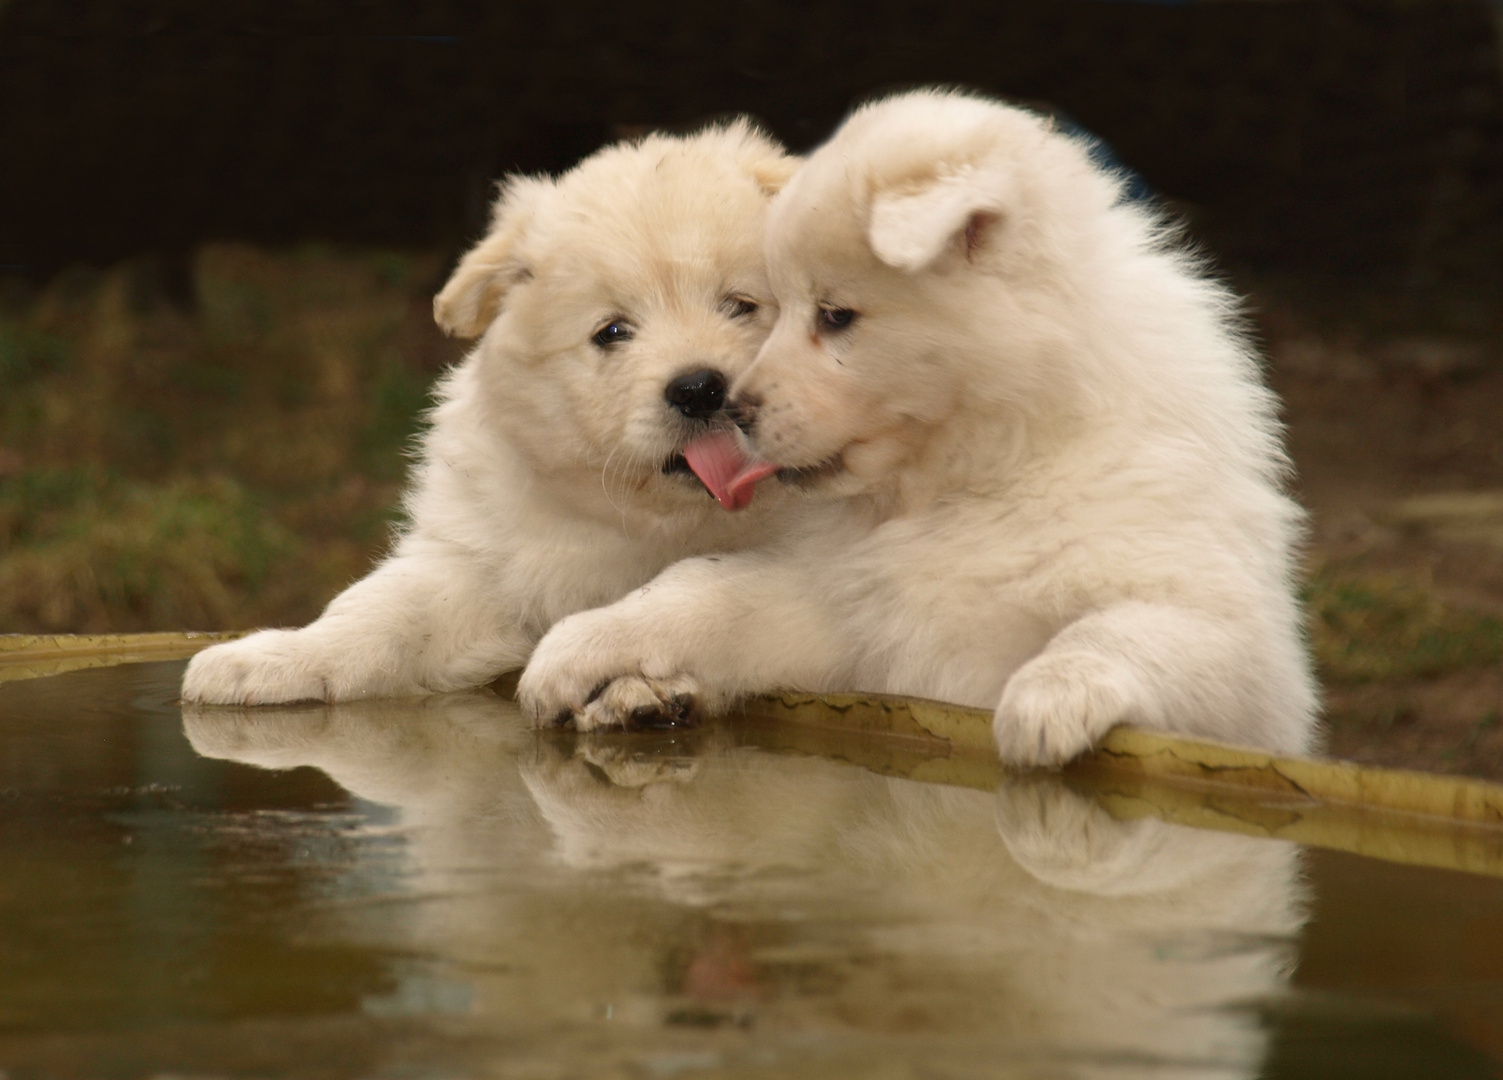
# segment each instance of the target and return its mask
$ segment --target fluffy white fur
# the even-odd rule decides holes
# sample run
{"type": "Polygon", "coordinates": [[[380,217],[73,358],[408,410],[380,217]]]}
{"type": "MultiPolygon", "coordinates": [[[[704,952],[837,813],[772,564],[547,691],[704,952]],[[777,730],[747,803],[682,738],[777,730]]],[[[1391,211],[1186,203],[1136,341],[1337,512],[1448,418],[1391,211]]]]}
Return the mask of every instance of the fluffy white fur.
{"type": "Polygon", "coordinates": [[[665,384],[676,376],[714,366],[732,377],[749,365],[772,323],[759,237],[768,199],[793,171],[793,159],[743,122],[680,139],[659,136],[605,149],[559,179],[517,178],[504,187],[489,234],[465,256],[435,302],[435,318],[449,333],[481,339],[469,356],[443,379],[406,505],[411,524],[389,559],[334,600],[316,622],[301,630],[270,630],[200,653],[185,672],[183,698],[222,705],[409,695],[474,685],[521,666],[544,631],[565,614],[616,600],[685,555],[736,548],[766,535],[782,493],[770,489],[740,516],[721,513],[693,475],[663,473],[663,466],[697,428],[664,401],[665,384]],[[592,340],[603,325],[622,320],[635,336],[604,348],[592,340]]]}
{"type": "Polygon", "coordinates": [[[1235,301],[1175,248],[1152,213],[1122,200],[1119,181],[1092,165],[1085,148],[1033,114],[970,96],[919,91],[863,107],[801,169],[770,209],[765,249],[779,320],[753,366],[732,389],[748,410],[751,447],[815,496],[776,542],[716,559],[688,558],[614,605],[565,618],[541,641],[519,685],[524,706],[542,723],[573,714],[590,726],[623,718],[621,703],[641,704],[643,677],[697,690],[709,705],[778,687],[915,694],[995,710],[995,742],[1009,762],[1054,764],[1081,753],[1119,721],[1295,752],[1310,748],[1316,705],[1292,578],[1303,515],[1282,491],[1286,467],[1273,400],[1235,323],[1235,301]]]}

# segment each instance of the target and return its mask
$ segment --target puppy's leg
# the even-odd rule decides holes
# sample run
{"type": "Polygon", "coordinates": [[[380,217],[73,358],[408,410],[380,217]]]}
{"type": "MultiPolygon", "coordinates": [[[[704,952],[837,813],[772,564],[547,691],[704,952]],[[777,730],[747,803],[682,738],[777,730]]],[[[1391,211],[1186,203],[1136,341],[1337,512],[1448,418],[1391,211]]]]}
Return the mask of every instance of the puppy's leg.
{"type": "Polygon", "coordinates": [[[410,696],[477,685],[521,664],[529,645],[481,563],[461,550],[433,543],[411,544],[333,600],[318,621],[298,630],[267,630],[200,652],[188,666],[182,686],[183,700],[211,704],[267,704],[306,700],[341,701],[378,696],[410,696]]]}
{"type": "Polygon", "coordinates": [[[994,721],[994,735],[1003,759],[1021,765],[1057,765],[1088,749],[1114,725],[1124,722],[1292,752],[1304,750],[1309,742],[1315,700],[1310,678],[1296,635],[1289,628],[1254,619],[1226,619],[1170,605],[1134,602],[1114,606],[1085,616],[1061,630],[1040,653],[1017,670],[1007,682],[994,721]]]}
{"type": "Polygon", "coordinates": [[[537,724],[574,719],[578,725],[591,728],[632,723],[632,712],[658,701],[670,712],[672,697],[693,693],[701,706],[714,711],[739,695],[782,687],[818,690],[839,679],[845,664],[827,606],[816,599],[821,593],[788,567],[756,555],[691,558],[668,568],[652,582],[612,605],[572,615],[556,624],[539,643],[518,685],[518,699],[537,724]],[[670,694],[667,701],[654,685],[670,694]]]}

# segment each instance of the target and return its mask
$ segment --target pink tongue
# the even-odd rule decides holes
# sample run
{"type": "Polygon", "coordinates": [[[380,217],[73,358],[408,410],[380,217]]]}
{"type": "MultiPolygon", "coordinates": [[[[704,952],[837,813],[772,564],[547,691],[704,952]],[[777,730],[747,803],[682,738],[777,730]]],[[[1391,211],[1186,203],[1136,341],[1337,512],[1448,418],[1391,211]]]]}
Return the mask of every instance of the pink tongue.
{"type": "Polygon", "coordinates": [[[722,431],[708,434],[684,446],[683,454],[691,469],[724,508],[731,511],[741,510],[750,504],[753,499],[755,484],[778,471],[776,465],[750,458],[744,453],[735,435],[731,432],[722,431]]]}

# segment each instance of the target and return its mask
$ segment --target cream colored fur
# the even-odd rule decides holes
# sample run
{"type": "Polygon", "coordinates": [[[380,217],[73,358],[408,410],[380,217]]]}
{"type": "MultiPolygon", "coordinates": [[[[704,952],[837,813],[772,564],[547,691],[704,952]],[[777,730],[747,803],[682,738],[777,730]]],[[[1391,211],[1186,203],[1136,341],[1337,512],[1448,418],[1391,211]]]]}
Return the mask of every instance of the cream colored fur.
{"type": "Polygon", "coordinates": [[[613,601],[684,556],[737,548],[767,535],[782,493],[769,489],[742,515],[723,514],[692,475],[662,473],[662,466],[693,432],[664,400],[664,386],[674,376],[714,366],[732,377],[748,366],[773,322],[770,309],[738,310],[734,300],[770,300],[758,240],[768,198],[791,174],[794,161],[743,122],[684,138],[654,137],[605,149],[559,179],[513,178],[498,199],[491,231],[461,262],[434,304],[442,328],[480,342],[441,382],[406,504],[411,523],[388,560],[335,599],[317,621],[301,630],[269,630],[198,654],[183,678],[184,699],[212,703],[260,703],[421,694],[482,683],[523,663],[544,631],[565,614],[613,601]],[[604,349],[591,341],[601,326],[624,316],[636,336],[604,349]]]}
{"type": "Polygon", "coordinates": [[[1287,467],[1273,398],[1236,323],[1234,300],[1173,244],[1154,213],[1123,201],[1119,180],[1093,166],[1085,148],[1034,114],[973,97],[927,90],[861,108],[773,201],[766,238],[769,276],[781,313],[755,364],[731,389],[753,410],[750,440],[758,455],[802,474],[812,497],[776,542],[714,560],[688,558],[616,604],[563,619],[541,642],[520,682],[521,699],[540,723],[572,714],[583,727],[617,722],[644,697],[642,677],[697,691],[710,707],[773,687],[889,692],[995,709],[995,742],[1010,762],[1056,764],[1084,751],[1119,721],[1296,753],[1311,748],[1316,704],[1293,582],[1303,515],[1282,490],[1287,467]]]}
{"type": "Polygon", "coordinates": [[[503,1043],[509,1075],[635,1075],[653,1051],[748,1048],[774,1057],[744,1071],[775,1076],[867,1076],[882,1061],[895,1076],[918,1064],[938,1075],[992,1075],[1016,1065],[1024,1076],[1245,1078],[1257,1075],[1268,1036],[1249,1008],[1282,992],[1304,908],[1293,844],[1175,826],[1151,818],[1121,822],[1053,778],[1015,779],[993,792],[921,784],[832,761],[735,745],[741,734],[713,725],[667,746],[620,736],[532,735],[513,705],[482,692],[296,709],[185,709],[185,731],[199,753],[276,769],[315,765],[360,798],[398,808],[381,826],[340,832],[341,874],[354,897],[327,896],[302,936],[320,944],[349,942],[420,962],[399,967],[398,1001],[437,985],[470,1004],[444,1030],[503,1043]],[[752,1031],[685,1029],[670,1018],[745,1015],[752,1031]]]}

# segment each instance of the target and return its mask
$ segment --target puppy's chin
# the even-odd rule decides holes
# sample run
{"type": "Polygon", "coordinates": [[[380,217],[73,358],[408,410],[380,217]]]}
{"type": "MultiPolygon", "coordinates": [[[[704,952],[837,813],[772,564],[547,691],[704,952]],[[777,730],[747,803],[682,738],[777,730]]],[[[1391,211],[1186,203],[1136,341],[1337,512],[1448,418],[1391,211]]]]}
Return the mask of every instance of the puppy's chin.
{"type": "Polygon", "coordinates": [[[811,465],[783,467],[777,472],[777,479],[784,484],[812,495],[835,497],[850,495],[879,487],[892,480],[913,449],[902,439],[896,436],[883,436],[852,442],[829,456],[811,465]]]}
{"type": "Polygon", "coordinates": [[[780,484],[806,492],[826,494],[844,478],[848,477],[838,453],[823,461],[809,466],[780,468],[774,476],[780,484]]]}

